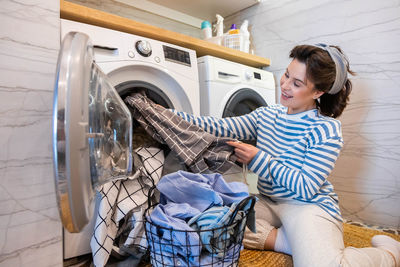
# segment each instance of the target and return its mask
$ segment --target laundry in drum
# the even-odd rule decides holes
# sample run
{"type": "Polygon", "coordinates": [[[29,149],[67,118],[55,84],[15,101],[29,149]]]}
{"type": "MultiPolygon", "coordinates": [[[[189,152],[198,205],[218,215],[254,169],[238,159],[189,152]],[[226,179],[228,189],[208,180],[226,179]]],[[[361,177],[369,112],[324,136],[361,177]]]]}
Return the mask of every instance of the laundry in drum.
{"type": "Polygon", "coordinates": [[[147,133],[143,127],[139,125],[139,126],[134,127],[132,131],[132,149],[135,149],[139,147],[161,147],[161,144],[154,139],[147,133]]]}
{"type": "Polygon", "coordinates": [[[119,105],[114,102],[112,98],[107,98],[104,104],[104,113],[105,111],[104,117],[105,121],[104,138],[105,143],[104,147],[104,151],[109,158],[109,159],[104,160],[115,168],[119,165],[119,161],[125,162],[127,160],[124,153],[122,146],[118,140],[122,140],[116,135],[120,135],[118,130],[121,123],[122,123],[119,117],[121,113],[119,105]]]}
{"type": "Polygon", "coordinates": [[[107,84],[99,89],[96,85],[100,80],[93,80],[89,89],[89,126],[87,135],[90,153],[91,166],[97,166],[91,169],[92,176],[97,177],[99,182],[105,181],[103,177],[114,177],[126,174],[126,170],[129,162],[129,130],[131,127],[131,123],[121,105],[121,100],[114,92],[110,93],[106,90],[107,84]]]}
{"type": "Polygon", "coordinates": [[[199,127],[191,123],[186,121],[171,110],[161,107],[142,94],[137,93],[125,98],[125,102],[129,105],[131,109],[132,117],[158,142],[165,145],[176,153],[179,158],[184,161],[189,170],[199,173],[206,172],[213,172],[224,173],[236,165],[236,159],[233,148],[225,143],[229,140],[233,141],[236,139],[221,137],[217,137],[205,131],[199,127]]]}

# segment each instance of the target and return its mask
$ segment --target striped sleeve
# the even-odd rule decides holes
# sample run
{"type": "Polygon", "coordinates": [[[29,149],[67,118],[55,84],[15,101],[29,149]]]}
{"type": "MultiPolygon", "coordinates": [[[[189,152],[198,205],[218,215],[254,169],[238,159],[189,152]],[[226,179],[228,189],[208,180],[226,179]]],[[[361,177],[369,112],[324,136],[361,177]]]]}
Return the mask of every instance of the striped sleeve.
{"type": "Polygon", "coordinates": [[[248,167],[252,171],[259,175],[261,177],[266,179],[271,178],[274,184],[284,188],[291,193],[293,198],[299,198],[305,200],[309,200],[313,198],[315,194],[319,192],[333,168],[340,151],[344,143],[340,137],[329,139],[315,145],[308,149],[301,167],[301,169],[292,168],[275,159],[265,152],[260,150],[250,163],[248,167]]]}
{"type": "Polygon", "coordinates": [[[257,131],[257,127],[258,109],[248,114],[241,116],[235,117],[219,118],[207,116],[200,116],[198,117],[184,112],[173,110],[173,112],[180,116],[185,120],[190,122],[200,127],[211,134],[221,137],[228,137],[241,140],[252,140],[256,139],[257,131]]]}

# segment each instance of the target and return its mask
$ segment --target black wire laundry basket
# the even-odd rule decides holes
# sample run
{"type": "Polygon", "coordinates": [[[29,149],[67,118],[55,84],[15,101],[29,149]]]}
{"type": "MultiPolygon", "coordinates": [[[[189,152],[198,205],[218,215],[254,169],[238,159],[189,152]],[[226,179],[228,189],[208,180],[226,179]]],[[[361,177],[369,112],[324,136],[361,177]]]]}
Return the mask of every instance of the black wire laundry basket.
{"type": "Polygon", "coordinates": [[[152,266],[237,266],[239,260],[244,234],[249,213],[253,210],[254,205],[256,201],[256,197],[250,196],[242,200],[234,209],[228,222],[224,225],[215,228],[204,230],[180,230],[158,225],[152,221],[149,215],[157,203],[151,204],[150,197],[154,189],[149,192],[149,207],[145,212],[145,231],[150,255],[150,259],[152,266]]]}

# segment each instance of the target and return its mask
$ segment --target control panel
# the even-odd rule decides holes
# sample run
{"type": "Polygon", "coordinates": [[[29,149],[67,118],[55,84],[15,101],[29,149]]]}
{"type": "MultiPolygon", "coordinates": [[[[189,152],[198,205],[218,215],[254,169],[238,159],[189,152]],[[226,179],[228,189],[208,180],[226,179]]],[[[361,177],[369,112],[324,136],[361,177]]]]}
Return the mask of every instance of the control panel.
{"type": "Polygon", "coordinates": [[[184,65],[191,66],[190,56],[189,52],[178,49],[164,45],[163,46],[164,56],[166,61],[169,61],[182,64],[184,65]]]}

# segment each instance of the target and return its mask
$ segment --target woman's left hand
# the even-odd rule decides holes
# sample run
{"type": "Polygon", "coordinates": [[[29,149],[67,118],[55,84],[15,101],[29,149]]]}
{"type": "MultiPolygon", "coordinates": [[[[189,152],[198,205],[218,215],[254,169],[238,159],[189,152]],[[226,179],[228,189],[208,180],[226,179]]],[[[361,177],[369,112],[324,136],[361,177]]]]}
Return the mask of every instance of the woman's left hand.
{"type": "Polygon", "coordinates": [[[258,153],[259,149],[252,145],[240,142],[231,141],[227,141],[226,143],[231,146],[235,147],[234,150],[237,157],[237,161],[243,163],[247,164],[251,162],[251,161],[255,156],[258,153]]]}

